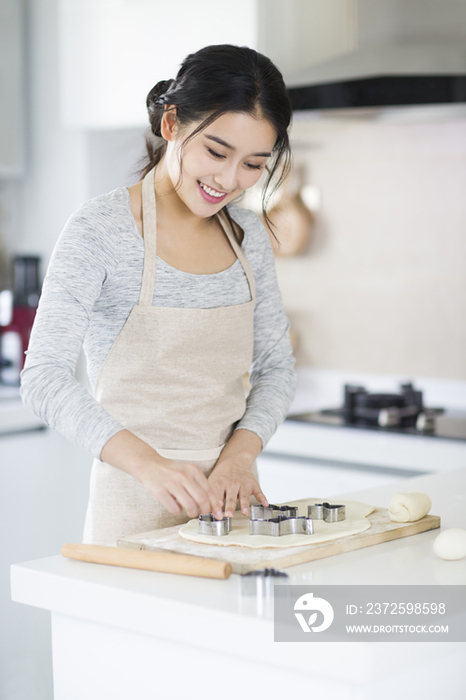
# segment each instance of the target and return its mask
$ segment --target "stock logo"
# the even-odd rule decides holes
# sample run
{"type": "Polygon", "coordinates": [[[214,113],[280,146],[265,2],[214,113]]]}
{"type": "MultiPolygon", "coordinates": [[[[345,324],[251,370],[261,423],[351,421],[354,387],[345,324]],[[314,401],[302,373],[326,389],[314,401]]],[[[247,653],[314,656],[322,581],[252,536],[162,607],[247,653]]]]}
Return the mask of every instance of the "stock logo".
{"type": "Polygon", "coordinates": [[[328,601],[322,598],[314,597],[312,592],[303,595],[299,597],[294,606],[295,616],[299,623],[302,629],[305,633],[316,632],[321,632],[329,628],[333,621],[334,617],[334,610],[328,601]],[[314,626],[318,616],[318,612],[323,613],[323,621],[319,626],[314,626]],[[311,613],[307,621],[302,612],[295,611],[304,611],[307,613],[311,613]]]}

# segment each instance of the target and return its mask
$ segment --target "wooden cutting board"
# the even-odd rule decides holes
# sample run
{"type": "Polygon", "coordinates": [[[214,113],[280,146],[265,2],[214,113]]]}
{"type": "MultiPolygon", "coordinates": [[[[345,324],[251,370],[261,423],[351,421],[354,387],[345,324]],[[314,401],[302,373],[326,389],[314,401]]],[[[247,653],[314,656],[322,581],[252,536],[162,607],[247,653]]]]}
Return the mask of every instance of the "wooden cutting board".
{"type": "MultiPolygon", "coordinates": [[[[255,570],[267,568],[284,568],[379,544],[396,539],[406,537],[440,527],[440,516],[428,515],[418,521],[409,523],[395,523],[390,520],[387,509],[376,508],[367,518],[372,525],[369,529],[358,534],[341,538],[324,543],[290,548],[256,549],[234,546],[217,546],[192,542],[184,539],[178,534],[182,525],[138,534],[120,539],[117,543],[118,547],[159,551],[167,551],[193,555],[231,563],[233,573],[244,574],[255,570]]],[[[302,499],[303,504],[310,499],[302,499]]],[[[299,504],[300,500],[292,503],[299,504]]]]}

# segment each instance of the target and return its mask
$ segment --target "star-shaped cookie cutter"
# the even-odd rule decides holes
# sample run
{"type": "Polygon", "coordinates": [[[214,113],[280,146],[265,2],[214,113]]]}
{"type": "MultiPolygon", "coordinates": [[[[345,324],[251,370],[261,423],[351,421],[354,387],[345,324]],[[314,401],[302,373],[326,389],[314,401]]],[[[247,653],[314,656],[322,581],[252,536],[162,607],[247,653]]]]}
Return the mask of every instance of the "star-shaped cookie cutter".
{"type": "Polygon", "coordinates": [[[275,518],[283,518],[298,517],[298,508],[293,506],[285,505],[281,506],[270,504],[266,507],[261,505],[253,505],[250,506],[251,516],[250,514],[251,520],[269,520],[275,518]]]}
{"type": "Polygon", "coordinates": [[[298,516],[296,517],[280,517],[265,519],[251,519],[249,525],[249,535],[282,536],[296,534],[302,534],[313,535],[313,522],[311,518],[304,516],[298,516]]]}
{"type": "Polygon", "coordinates": [[[308,505],[308,517],[315,519],[324,520],[324,522],[332,523],[342,521],[346,518],[345,505],[332,505],[326,502],[308,505]]]}

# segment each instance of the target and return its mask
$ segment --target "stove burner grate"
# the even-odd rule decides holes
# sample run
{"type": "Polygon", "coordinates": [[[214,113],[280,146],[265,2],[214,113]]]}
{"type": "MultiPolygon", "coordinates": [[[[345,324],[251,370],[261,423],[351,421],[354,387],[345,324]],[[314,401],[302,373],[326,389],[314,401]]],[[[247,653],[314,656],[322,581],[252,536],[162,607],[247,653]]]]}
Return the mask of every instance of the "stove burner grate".
{"type": "Polygon", "coordinates": [[[407,383],[400,386],[400,393],[369,393],[364,387],[350,384],[344,385],[344,404],[342,408],[322,410],[321,415],[342,416],[344,425],[349,425],[385,428],[414,429],[426,433],[435,432],[435,416],[443,412],[443,409],[424,407],[422,392],[415,389],[411,383],[407,383]]]}
{"type": "Polygon", "coordinates": [[[347,427],[356,429],[443,439],[466,441],[466,411],[462,408],[428,408],[424,405],[422,392],[414,388],[412,383],[401,384],[399,393],[370,393],[362,386],[347,383],[344,389],[344,399],[342,407],[312,411],[306,413],[290,414],[287,420],[309,423],[334,429],[347,427]]]}

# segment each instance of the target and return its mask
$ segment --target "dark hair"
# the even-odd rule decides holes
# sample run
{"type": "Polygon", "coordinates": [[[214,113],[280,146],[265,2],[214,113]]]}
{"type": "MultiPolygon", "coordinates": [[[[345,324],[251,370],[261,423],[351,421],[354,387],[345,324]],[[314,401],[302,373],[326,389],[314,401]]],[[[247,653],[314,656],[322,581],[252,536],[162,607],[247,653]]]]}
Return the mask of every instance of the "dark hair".
{"type": "Polygon", "coordinates": [[[240,112],[264,118],[273,126],[278,135],[272,153],[272,160],[267,169],[267,176],[262,199],[262,208],[265,221],[270,229],[270,221],[266,213],[267,193],[270,183],[274,181],[274,189],[280,186],[290,170],[291,154],[287,129],[291,121],[291,105],[282,75],[270,59],[250,48],[225,44],[208,46],[186,57],[181,66],[175,79],[161,81],[155,85],[149,93],[146,100],[152,134],[159,139],[146,138],[147,155],[148,161],[141,173],[143,177],[160,161],[166,151],[166,142],[160,138],[161,119],[167,105],[175,105],[178,124],[183,126],[193,122],[203,120],[201,124],[185,139],[184,144],[226,112],[240,112]],[[276,179],[277,169],[281,162],[283,167],[276,179]]]}

